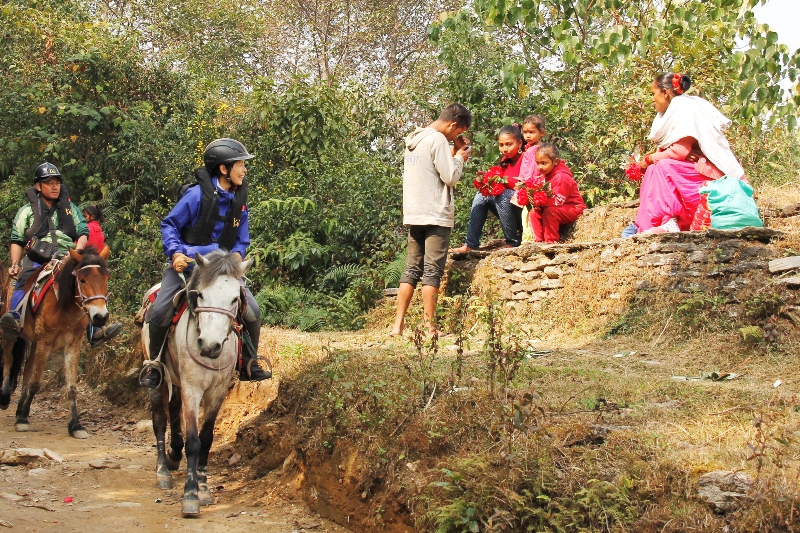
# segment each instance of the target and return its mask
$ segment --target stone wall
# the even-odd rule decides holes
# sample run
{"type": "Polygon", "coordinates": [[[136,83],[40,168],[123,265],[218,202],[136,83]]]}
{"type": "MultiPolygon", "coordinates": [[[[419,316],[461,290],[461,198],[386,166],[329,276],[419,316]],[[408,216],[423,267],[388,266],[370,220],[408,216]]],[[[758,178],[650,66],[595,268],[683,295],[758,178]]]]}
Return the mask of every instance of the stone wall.
{"type": "Polygon", "coordinates": [[[518,248],[453,255],[449,262],[445,290],[451,295],[461,292],[469,285],[474,293],[498,299],[523,315],[533,316],[544,309],[549,315],[557,316],[568,326],[583,323],[590,329],[602,328],[611,318],[625,313],[635,298],[646,293],[662,298],[667,306],[700,293],[730,306],[731,316],[745,312],[741,307],[758,294],[776,294],[790,311],[799,305],[793,279],[781,274],[770,274],[769,262],[789,253],[780,247],[783,232],[763,228],[746,228],[735,231],[714,230],[655,235],[638,235],[628,239],[616,239],[606,242],[569,243],[552,245],[527,243],[518,248]]]}

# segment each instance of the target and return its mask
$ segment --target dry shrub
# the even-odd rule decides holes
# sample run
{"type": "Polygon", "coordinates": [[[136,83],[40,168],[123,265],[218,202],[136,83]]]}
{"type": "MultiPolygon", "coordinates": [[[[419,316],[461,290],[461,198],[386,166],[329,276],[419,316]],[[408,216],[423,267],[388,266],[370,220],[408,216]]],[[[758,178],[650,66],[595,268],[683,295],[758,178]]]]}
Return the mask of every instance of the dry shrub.
{"type": "Polygon", "coordinates": [[[618,204],[607,204],[586,210],[576,222],[570,238],[570,242],[603,242],[620,237],[623,231],[635,218],[637,207],[628,207],[618,204]]]}

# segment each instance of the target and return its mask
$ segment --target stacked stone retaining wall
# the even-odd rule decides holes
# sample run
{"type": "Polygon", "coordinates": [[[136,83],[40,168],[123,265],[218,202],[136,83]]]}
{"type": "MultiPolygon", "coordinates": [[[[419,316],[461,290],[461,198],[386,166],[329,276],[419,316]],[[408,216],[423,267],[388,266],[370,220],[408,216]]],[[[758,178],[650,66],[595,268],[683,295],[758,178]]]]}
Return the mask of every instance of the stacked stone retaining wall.
{"type": "Polygon", "coordinates": [[[784,233],[764,228],[747,228],[736,231],[710,231],[637,236],[605,242],[554,244],[527,243],[518,248],[453,255],[449,261],[445,290],[450,295],[461,293],[469,286],[473,293],[498,300],[524,316],[545,313],[551,318],[558,317],[566,328],[584,323],[589,330],[602,330],[609,321],[629,310],[632,301],[645,294],[668,305],[678,305],[685,299],[700,296],[726,306],[726,312],[733,317],[747,312],[755,298],[772,295],[782,304],[779,315],[795,326],[792,316],[798,316],[797,278],[783,273],[770,273],[769,262],[790,253],[779,246],[784,233]]]}

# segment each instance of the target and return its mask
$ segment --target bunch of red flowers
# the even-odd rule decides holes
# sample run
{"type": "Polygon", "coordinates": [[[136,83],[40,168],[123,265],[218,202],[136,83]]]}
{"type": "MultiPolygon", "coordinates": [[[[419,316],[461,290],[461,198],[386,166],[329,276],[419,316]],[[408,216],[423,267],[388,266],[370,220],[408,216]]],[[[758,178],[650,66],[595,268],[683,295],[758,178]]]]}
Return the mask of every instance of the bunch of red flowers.
{"type": "Polygon", "coordinates": [[[482,178],[476,178],[473,182],[473,184],[478,191],[484,196],[497,196],[503,193],[508,182],[506,177],[503,174],[503,169],[499,166],[494,166],[484,173],[482,178]]]}
{"type": "Polygon", "coordinates": [[[641,181],[643,175],[639,164],[636,160],[632,158],[633,159],[630,165],[625,169],[625,173],[628,178],[633,181],[641,181]]]}
{"type": "Polygon", "coordinates": [[[512,203],[520,207],[527,207],[530,209],[537,207],[545,207],[550,196],[549,191],[549,186],[542,175],[529,178],[518,185],[518,188],[511,200],[512,203]]]}

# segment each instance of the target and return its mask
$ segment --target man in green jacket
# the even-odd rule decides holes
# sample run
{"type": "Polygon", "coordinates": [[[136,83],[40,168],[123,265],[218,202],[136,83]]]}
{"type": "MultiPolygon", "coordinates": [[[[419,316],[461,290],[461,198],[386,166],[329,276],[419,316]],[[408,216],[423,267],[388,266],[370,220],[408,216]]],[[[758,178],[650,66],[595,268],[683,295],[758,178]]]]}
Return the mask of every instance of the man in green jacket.
{"type": "MultiPolygon", "coordinates": [[[[24,255],[27,246],[33,238],[56,245],[56,258],[65,255],[71,247],[81,251],[86,246],[89,230],[80,210],[71,200],[62,184],[62,177],[57,167],[50,163],[43,163],[37,167],[34,177],[34,185],[25,192],[28,203],[19,209],[13,221],[9,250],[11,265],[7,273],[16,281],[8,312],[0,319],[4,334],[15,340],[20,331],[20,316],[21,304],[25,294],[25,283],[33,272],[42,265],[24,255]]],[[[119,332],[109,330],[95,331],[93,345],[102,338],[108,338],[119,332]]]]}

